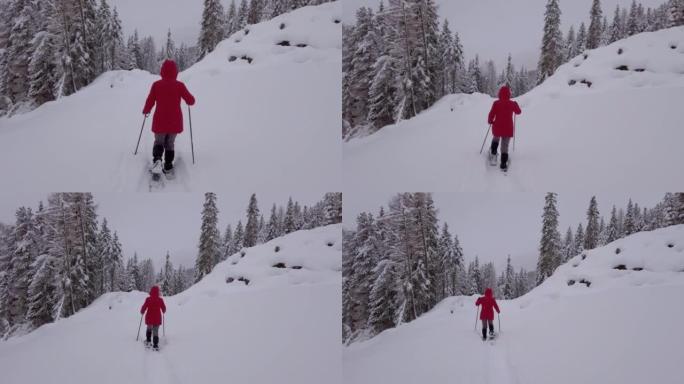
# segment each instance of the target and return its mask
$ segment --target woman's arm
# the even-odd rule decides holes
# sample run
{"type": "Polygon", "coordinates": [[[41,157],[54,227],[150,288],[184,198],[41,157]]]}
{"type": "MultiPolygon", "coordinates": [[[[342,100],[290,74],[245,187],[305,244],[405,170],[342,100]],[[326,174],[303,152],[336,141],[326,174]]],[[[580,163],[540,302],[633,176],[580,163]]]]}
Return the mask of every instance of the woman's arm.
{"type": "Polygon", "coordinates": [[[143,110],[143,114],[147,115],[151,112],[152,108],[155,104],[156,100],[155,84],[153,84],[150,90],[150,92],[148,96],[143,110]]]}

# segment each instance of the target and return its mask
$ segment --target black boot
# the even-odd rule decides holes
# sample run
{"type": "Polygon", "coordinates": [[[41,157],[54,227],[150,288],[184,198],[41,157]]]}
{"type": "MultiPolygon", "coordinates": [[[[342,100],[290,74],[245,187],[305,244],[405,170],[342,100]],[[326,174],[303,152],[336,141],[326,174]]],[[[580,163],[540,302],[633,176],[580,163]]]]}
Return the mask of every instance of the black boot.
{"type": "Polygon", "coordinates": [[[154,349],[158,349],[158,347],[159,337],[157,336],[156,335],[153,339],[153,347],[154,349]]]}
{"type": "Polygon", "coordinates": [[[150,344],[151,340],[152,334],[151,330],[147,330],[146,333],[146,344],[150,344]]]}
{"type": "Polygon", "coordinates": [[[493,140],[491,144],[490,151],[490,152],[492,155],[496,155],[497,154],[498,146],[498,141],[493,140]]]}
{"type": "Polygon", "coordinates": [[[507,165],[508,159],[508,154],[506,153],[502,153],[501,155],[501,159],[500,168],[503,170],[507,170],[508,164],[507,165]]]}
{"type": "Polygon", "coordinates": [[[164,147],[161,145],[154,145],[153,148],[153,163],[158,162],[156,161],[161,161],[163,153],[164,153],[164,147]]]}
{"type": "Polygon", "coordinates": [[[171,172],[173,168],[173,161],[175,157],[175,151],[173,150],[166,150],[164,157],[165,157],[164,162],[164,167],[163,171],[166,173],[171,172]]]}
{"type": "Polygon", "coordinates": [[[489,323],[489,328],[490,338],[494,338],[494,328],[493,323],[489,323]]]}
{"type": "Polygon", "coordinates": [[[486,327],[483,327],[482,330],[482,337],[483,341],[486,341],[487,338],[486,327]]]}

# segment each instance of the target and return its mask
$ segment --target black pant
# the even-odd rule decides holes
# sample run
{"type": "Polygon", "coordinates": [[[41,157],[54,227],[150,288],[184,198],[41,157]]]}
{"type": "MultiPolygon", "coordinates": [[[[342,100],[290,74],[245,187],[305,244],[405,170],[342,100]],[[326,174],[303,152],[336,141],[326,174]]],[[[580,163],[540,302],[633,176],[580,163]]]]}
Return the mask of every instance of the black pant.
{"type": "Polygon", "coordinates": [[[484,320],[483,318],[482,323],[482,334],[483,338],[486,338],[487,332],[486,334],[487,327],[488,325],[490,333],[494,333],[494,329],[493,320],[484,320]]]}

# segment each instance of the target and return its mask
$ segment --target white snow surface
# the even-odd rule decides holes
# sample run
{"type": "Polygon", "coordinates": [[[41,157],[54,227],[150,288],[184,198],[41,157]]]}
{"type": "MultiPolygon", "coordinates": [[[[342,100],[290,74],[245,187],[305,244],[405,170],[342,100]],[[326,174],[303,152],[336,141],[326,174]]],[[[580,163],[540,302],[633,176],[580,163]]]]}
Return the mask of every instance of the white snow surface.
{"type": "MultiPolygon", "coordinates": [[[[493,99],[482,94],[446,96],[431,108],[415,117],[384,128],[375,134],[345,142],[343,152],[344,186],[348,189],[369,188],[380,191],[546,191],[550,190],[581,191],[590,186],[595,190],[639,190],[656,187],[663,190],[684,190],[684,178],[675,176],[681,174],[679,155],[684,136],[679,109],[684,96],[684,26],[659,31],[639,34],[604,47],[586,52],[560,67],[555,74],[538,87],[517,99],[522,109],[522,115],[517,116],[515,146],[511,145],[511,165],[507,175],[502,175],[498,168],[486,165],[486,156],[478,154],[487,130],[487,116],[493,99]],[[590,88],[582,80],[592,82],[590,88]],[[624,65],[628,70],[617,70],[624,65]]],[[[485,155],[491,141],[490,134],[485,146],[485,155]]]]}
{"type": "Polygon", "coordinates": [[[684,224],[650,232],[638,233],[586,253],[584,261],[580,254],[557,269],[555,273],[541,285],[522,297],[514,300],[499,300],[501,333],[493,344],[481,342],[480,330],[473,329],[476,315],[475,297],[453,297],[446,299],[435,308],[415,321],[384,332],[372,339],[350,345],[343,353],[344,382],[349,384],[375,382],[400,383],[524,383],[528,384],[613,383],[633,384],[649,382],[672,384],[681,382],[681,347],[684,343],[684,330],[676,324],[684,313],[684,307],[680,306],[684,290],[684,224]],[[581,283],[567,284],[568,279],[586,279],[592,283],[589,287],[581,283]],[[628,269],[619,271],[613,268],[623,263],[628,269]],[[631,268],[645,268],[637,272],[631,268]]]}
{"type": "MultiPolygon", "coordinates": [[[[140,318],[139,310],[147,294],[140,292],[105,294],[90,306],[71,317],[42,327],[27,335],[0,342],[0,368],[3,383],[24,384],[55,383],[165,383],[207,383],[230,382],[269,384],[287,382],[308,384],[341,383],[341,224],[305,231],[299,231],[256,247],[246,249],[244,258],[232,257],[220,264],[200,282],[179,295],[164,298],[167,307],[165,337],[161,337],[161,352],[146,350],[140,340],[136,342],[135,335],[140,318]],[[239,282],[226,284],[226,275],[250,276],[249,286],[239,282]],[[272,268],[273,261],[302,266],[301,270],[272,268]],[[274,245],[280,245],[282,250],[275,254],[274,245]]],[[[141,339],[146,331],[143,324],[141,339]]]]}
{"type": "MultiPolygon", "coordinates": [[[[341,147],[339,143],[339,120],[341,113],[341,24],[335,23],[341,11],[339,2],[302,8],[248,28],[250,33],[237,32],[201,61],[178,75],[198,101],[191,111],[196,163],[192,165],[187,107],[183,105],[185,131],[176,140],[176,178],[165,182],[163,191],[199,191],[243,188],[250,191],[276,187],[285,189],[302,188],[323,192],[341,190],[341,147]],[[247,55],[253,59],[251,64],[239,58],[229,61],[232,55],[247,55]],[[293,44],[288,47],[275,45],[288,38],[293,44]]],[[[143,119],[142,109],[150,87],[159,77],[143,71],[108,71],[90,85],[73,95],[48,103],[29,113],[0,119],[0,170],[4,184],[19,190],[145,191],[149,189],[148,165],[151,161],[152,142],[151,118],[147,121],[137,157],[133,155],[143,119]]]]}

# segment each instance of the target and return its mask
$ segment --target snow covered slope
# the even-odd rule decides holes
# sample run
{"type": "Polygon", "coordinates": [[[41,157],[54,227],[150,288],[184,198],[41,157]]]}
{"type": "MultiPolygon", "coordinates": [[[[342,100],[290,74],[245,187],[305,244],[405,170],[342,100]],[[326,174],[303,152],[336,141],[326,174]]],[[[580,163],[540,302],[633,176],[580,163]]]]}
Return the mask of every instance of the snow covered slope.
{"type": "Polygon", "coordinates": [[[663,190],[684,190],[684,178],[675,176],[681,174],[680,145],[684,138],[679,110],[684,96],[684,26],[654,32],[640,34],[588,52],[586,59],[580,55],[563,66],[546,82],[518,99],[524,113],[517,117],[516,137],[509,174],[504,178],[496,168],[485,165],[485,157],[478,154],[488,127],[486,123],[492,99],[483,95],[449,95],[415,118],[384,128],[372,136],[345,143],[343,151],[344,182],[346,187],[361,186],[382,190],[520,191],[583,190],[589,185],[596,190],[636,190],[656,187],[663,190]]]}
{"type": "Polygon", "coordinates": [[[340,383],[341,373],[340,297],[341,275],[341,225],[334,225],[307,231],[301,231],[246,250],[243,259],[239,254],[220,264],[199,283],[179,295],[166,298],[166,338],[162,337],[160,353],[145,350],[141,342],[135,342],[135,335],[140,318],[139,311],[146,295],[140,292],[107,294],[74,316],[42,327],[28,335],[0,342],[0,368],[3,383],[24,384],[51,383],[166,383],[212,383],[225,382],[248,383],[340,383]],[[250,278],[249,285],[238,280],[227,284],[227,276],[250,278]],[[272,267],[278,261],[290,267],[285,269],[272,267]],[[276,253],[275,246],[282,249],[276,253]]]}
{"type": "MultiPolygon", "coordinates": [[[[336,23],[341,8],[339,2],[312,7],[305,7],[249,28],[249,35],[242,31],[233,35],[200,62],[179,75],[197,99],[192,114],[196,164],[192,166],[187,108],[183,106],[186,130],[177,140],[177,179],[166,182],[166,191],[199,191],[244,188],[250,191],[262,188],[304,188],[322,191],[340,190],[341,154],[338,131],[341,103],[341,24],[336,23]],[[285,40],[293,41],[289,47],[276,45],[285,40]],[[249,64],[242,56],[248,56],[253,60],[249,64]]],[[[73,95],[44,105],[30,113],[0,120],[0,171],[4,185],[10,185],[16,190],[36,190],[139,191],[148,189],[146,165],[151,161],[152,135],[148,118],[138,156],[133,156],[143,117],[141,111],[150,86],[158,77],[142,71],[115,71],[104,74],[92,84],[73,95]]]]}
{"type": "Polygon", "coordinates": [[[494,383],[558,384],[583,383],[616,383],[633,384],[649,382],[672,384],[681,382],[681,347],[684,343],[684,329],[677,324],[684,312],[681,302],[684,295],[684,224],[651,232],[639,233],[586,253],[585,260],[580,254],[558,269],[551,278],[523,297],[509,301],[498,301],[501,308],[501,335],[492,345],[481,341],[479,331],[473,330],[476,313],[475,297],[453,297],[445,300],[430,312],[413,322],[382,333],[369,341],[352,344],[343,351],[345,383],[389,382],[398,384],[423,382],[494,383]],[[626,269],[614,269],[623,265],[626,269]]]}

